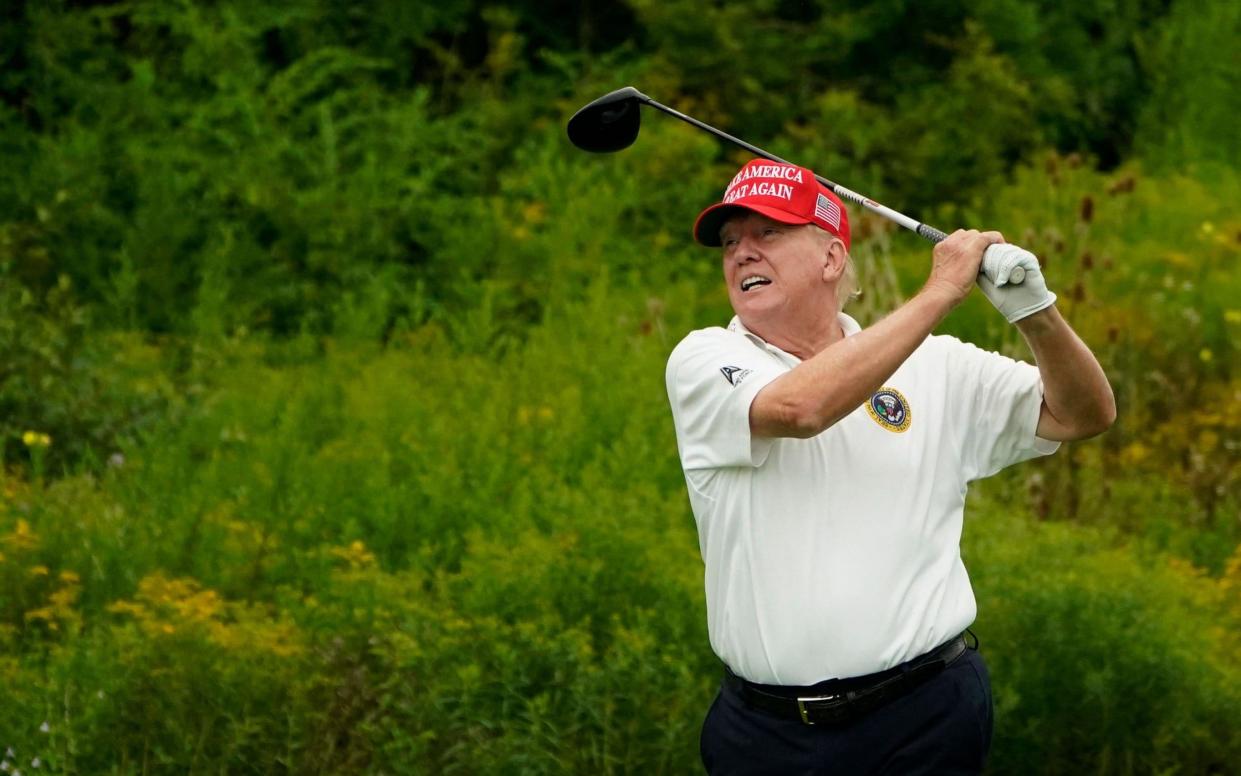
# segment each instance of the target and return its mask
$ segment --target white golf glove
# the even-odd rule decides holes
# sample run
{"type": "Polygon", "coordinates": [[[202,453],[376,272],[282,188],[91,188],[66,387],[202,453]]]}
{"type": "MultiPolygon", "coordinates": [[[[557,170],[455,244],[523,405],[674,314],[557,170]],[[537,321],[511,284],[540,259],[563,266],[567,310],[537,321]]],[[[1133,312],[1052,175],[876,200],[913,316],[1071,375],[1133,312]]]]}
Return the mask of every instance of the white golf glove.
{"type": "Polygon", "coordinates": [[[985,251],[978,283],[986,297],[1006,318],[1010,323],[1014,323],[1055,303],[1057,296],[1048,290],[1037,259],[1033,254],[1018,246],[1004,243],[990,245],[985,251]]]}

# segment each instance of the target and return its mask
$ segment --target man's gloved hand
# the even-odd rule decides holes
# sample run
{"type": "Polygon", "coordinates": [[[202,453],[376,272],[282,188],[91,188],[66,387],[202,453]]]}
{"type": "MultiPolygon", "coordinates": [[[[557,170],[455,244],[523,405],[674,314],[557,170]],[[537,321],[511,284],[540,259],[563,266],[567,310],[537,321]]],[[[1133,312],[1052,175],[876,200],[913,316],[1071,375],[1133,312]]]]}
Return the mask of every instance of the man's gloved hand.
{"type": "Polygon", "coordinates": [[[1033,254],[1015,245],[1000,243],[989,246],[985,252],[978,283],[986,297],[1006,318],[1011,324],[1052,305],[1056,300],[1056,295],[1049,291],[1037,259],[1033,254]],[[1010,283],[1010,278],[1015,279],[1013,271],[1019,267],[1025,273],[1019,284],[1010,283]]]}

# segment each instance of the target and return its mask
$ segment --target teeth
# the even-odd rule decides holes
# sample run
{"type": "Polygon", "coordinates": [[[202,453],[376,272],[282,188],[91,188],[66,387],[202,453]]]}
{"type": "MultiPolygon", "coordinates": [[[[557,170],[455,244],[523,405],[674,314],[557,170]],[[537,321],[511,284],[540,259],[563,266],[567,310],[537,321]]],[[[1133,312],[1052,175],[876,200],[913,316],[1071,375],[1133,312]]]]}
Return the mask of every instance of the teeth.
{"type": "Polygon", "coordinates": [[[763,276],[751,276],[742,281],[741,285],[742,291],[747,291],[761,283],[771,283],[770,279],[763,276]]]}

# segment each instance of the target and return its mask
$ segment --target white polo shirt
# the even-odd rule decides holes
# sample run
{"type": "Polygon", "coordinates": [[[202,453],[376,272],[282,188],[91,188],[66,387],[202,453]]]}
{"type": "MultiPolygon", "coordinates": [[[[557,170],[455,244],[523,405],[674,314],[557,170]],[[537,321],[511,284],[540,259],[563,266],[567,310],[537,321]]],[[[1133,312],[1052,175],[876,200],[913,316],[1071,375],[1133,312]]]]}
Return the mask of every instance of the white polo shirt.
{"type": "MultiPolygon", "coordinates": [[[[959,549],[967,484],[1015,462],[1054,452],[1058,445],[1035,437],[1043,390],[1037,368],[944,336],[930,336],[864,405],[812,439],[750,437],[749,408],[758,391],[801,361],[749,332],[734,318],[729,327],[695,330],[677,345],[668,361],[666,378],[681,459],[704,559],[709,638],[715,653],[739,676],[765,684],[799,685],[878,672],[926,652],[964,630],[975,618],[976,604],[959,549]]],[[[847,337],[860,331],[857,322],[842,313],[839,319],[847,337]]]]}

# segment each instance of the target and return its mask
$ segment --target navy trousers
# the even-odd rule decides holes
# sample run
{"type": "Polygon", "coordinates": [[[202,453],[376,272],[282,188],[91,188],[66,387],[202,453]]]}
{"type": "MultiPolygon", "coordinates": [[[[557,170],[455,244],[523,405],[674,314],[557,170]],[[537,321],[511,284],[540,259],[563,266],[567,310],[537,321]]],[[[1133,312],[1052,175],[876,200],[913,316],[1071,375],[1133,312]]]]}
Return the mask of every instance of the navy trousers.
{"type": "Polygon", "coordinates": [[[850,722],[838,726],[806,725],[799,721],[777,717],[749,706],[734,690],[723,684],[705,719],[700,742],[701,756],[708,773],[714,776],[753,774],[859,775],[864,774],[977,774],[982,771],[992,736],[993,712],[989,675],[983,659],[975,649],[967,649],[951,665],[906,694],[850,722]]]}

